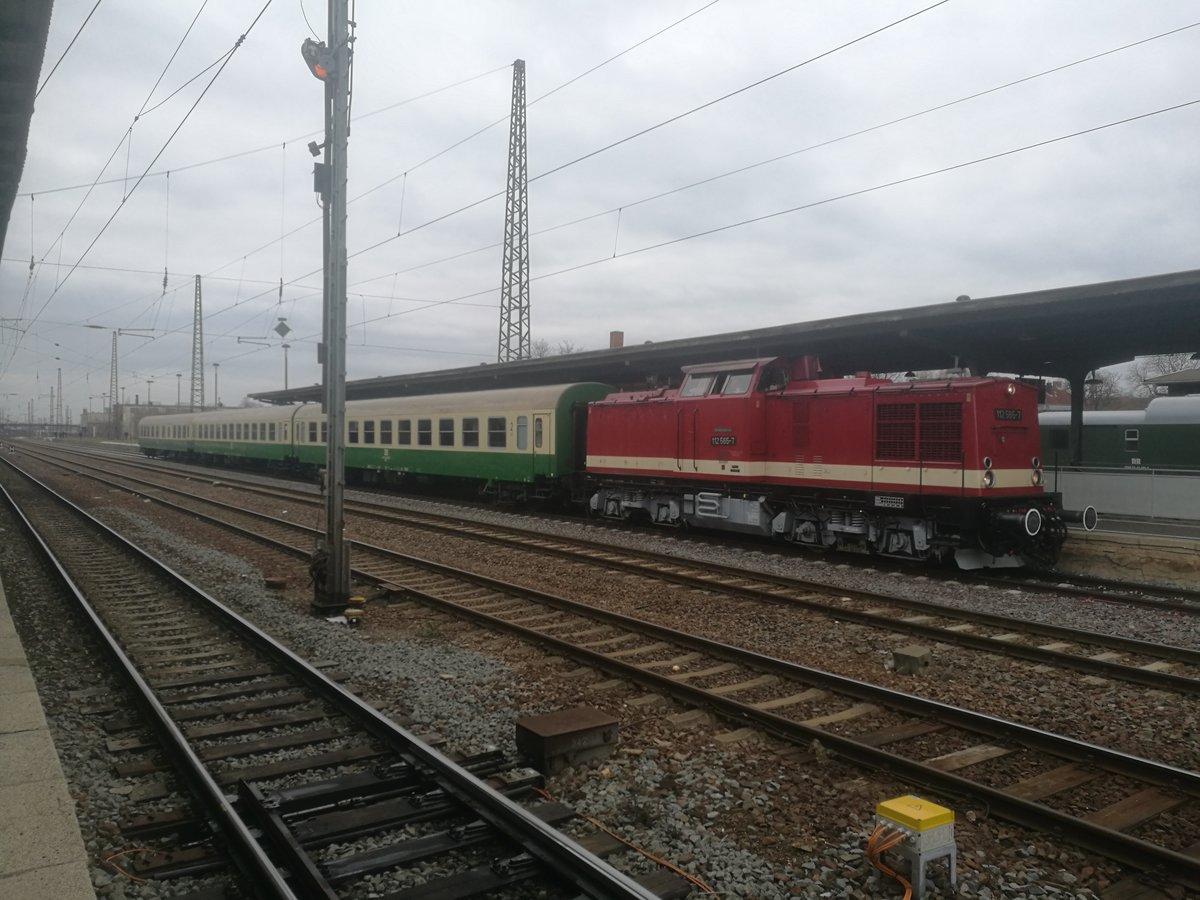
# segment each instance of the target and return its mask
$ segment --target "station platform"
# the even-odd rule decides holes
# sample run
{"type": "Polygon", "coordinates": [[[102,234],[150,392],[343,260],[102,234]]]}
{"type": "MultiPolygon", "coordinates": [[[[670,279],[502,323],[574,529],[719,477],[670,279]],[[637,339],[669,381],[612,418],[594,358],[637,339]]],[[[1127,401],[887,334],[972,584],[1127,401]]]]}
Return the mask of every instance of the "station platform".
{"type": "Polygon", "coordinates": [[[57,900],[93,900],[96,896],[90,880],[87,856],[75,814],[74,807],[21,642],[14,628],[2,582],[0,582],[0,898],[53,898],[57,900]]]}
{"type": "Polygon", "coordinates": [[[1057,566],[1059,571],[1171,586],[1193,590],[1200,589],[1200,532],[1193,533],[1190,529],[1174,529],[1168,534],[1162,525],[1142,520],[1142,531],[1122,530],[1116,522],[1109,525],[1113,530],[1098,529],[1090,533],[1072,527],[1057,566]]]}

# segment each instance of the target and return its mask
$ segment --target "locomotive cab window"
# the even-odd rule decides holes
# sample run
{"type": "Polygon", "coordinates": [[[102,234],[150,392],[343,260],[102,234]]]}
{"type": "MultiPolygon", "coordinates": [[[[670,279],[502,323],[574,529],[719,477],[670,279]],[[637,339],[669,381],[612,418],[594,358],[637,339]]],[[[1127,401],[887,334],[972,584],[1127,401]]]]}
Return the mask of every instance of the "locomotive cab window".
{"type": "Polygon", "coordinates": [[[727,396],[743,395],[748,392],[753,375],[753,371],[725,373],[717,377],[712,393],[727,396]]]}
{"type": "Polygon", "coordinates": [[[1139,443],[1139,429],[1126,429],[1124,435],[1125,448],[1126,452],[1137,452],[1139,443]]]}
{"type": "Polygon", "coordinates": [[[706,395],[712,385],[714,378],[711,374],[707,375],[689,374],[680,389],[679,394],[680,397],[701,397],[706,395]]]}

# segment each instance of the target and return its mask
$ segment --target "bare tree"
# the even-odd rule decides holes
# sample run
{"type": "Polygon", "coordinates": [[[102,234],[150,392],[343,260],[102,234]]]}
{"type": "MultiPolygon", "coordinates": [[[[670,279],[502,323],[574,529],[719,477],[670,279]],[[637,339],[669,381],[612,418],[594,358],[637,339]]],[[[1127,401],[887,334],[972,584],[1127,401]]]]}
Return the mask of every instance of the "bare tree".
{"type": "Polygon", "coordinates": [[[551,356],[567,355],[582,352],[584,348],[577,346],[567,340],[560,340],[553,348],[547,339],[536,339],[531,341],[530,354],[532,358],[545,358],[551,356]]]}
{"type": "Polygon", "coordinates": [[[1108,370],[1098,370],[1090,375],[1084,385],[1084,408],[1092,410],[1103,410],[1120,408],[1119,398],[1122,396],[1120,375],[1108,370]]]}
{"type": "Polygon", "coordinates": [[[1153,386],[1146,384],[1146,380],[1177,372],[1200,367],[1194,358],[1197,354],[1184,352],[1152,355],[1134,358],[1129,374],[1130,387],[1135,396],[1152,397],[1156,392],[1153,386]]]}

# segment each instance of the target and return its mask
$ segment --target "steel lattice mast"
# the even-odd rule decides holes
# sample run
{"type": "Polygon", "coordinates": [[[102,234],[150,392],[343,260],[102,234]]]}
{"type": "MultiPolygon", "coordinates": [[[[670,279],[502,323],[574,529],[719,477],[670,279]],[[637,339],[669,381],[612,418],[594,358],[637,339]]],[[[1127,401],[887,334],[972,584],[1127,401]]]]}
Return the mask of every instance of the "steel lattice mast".
{"type": "Polygon", "coordinates": [[[528,219],[525,78],[525,61],[518,58],[514,63],[502,274],[498,362],[530,358],[529,230],[528,219]]]}
{"type": "Polygon", "coordinates": [[[194,298],[193,342],[192,353],[191,388],[190,406],[193,411],[204,409],[205,394],[204,387],[202,309],[201,277],[198,273],[195,277],[194,298]]]}

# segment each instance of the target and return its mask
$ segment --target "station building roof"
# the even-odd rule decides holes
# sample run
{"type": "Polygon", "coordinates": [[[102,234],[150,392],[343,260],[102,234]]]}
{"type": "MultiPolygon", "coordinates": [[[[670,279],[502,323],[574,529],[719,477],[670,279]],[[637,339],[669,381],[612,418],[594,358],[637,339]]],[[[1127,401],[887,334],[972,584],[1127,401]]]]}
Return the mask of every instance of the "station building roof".
{"type": "MultiPolygon", "coordinates": [[[[1200,269],[1132,279],[976,299],[965,298],[931,305],[535,359],[349,381],[345,389],[348,400],[594,380],[632,389],[649,384],[677,383],[682,366],[724,360],[812,354],[820,358],[823,374],[831,378],[860,371],[883,372],[966,367],[975,373],[997,372],[1082,379],[1085,372],[1142,355],[1200,350],[1200,269]]],[[[321,399],[322,388],[314,387],[256,394],[255,399],[276,403],[321,399]]]]}
{"type": "Polygon", "coordinates": [[[50,23],[53,0],[0,0],[0,87],[0,248],[1,252],[26,157],[29,127],[33,112],[35,95],[50,23]]]}
{"type": "MultiPolygon", "coordinates": [[[[1200,393],[1200,368],[1192,368],[1144,380],[1146,384],[1156,387],[1166,387],[1168,395],[1172,396],[1196,393],[1200,393]]],[[[1200,309],[1196,312],[1200,316],[1200,309]]]]}

